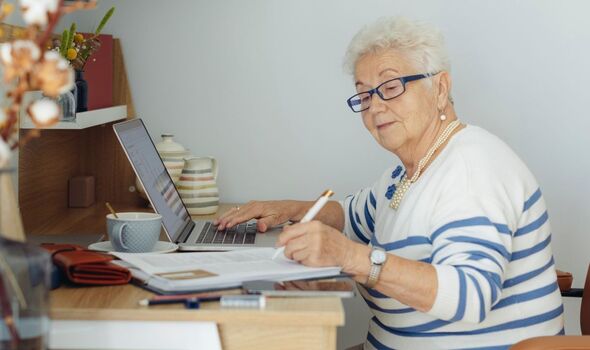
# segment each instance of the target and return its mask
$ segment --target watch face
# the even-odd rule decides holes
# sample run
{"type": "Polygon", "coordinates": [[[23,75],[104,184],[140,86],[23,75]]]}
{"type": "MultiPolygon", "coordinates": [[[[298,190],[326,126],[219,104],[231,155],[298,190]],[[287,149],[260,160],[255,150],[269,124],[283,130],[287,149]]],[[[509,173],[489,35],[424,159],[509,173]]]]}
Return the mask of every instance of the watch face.
{"type": "Polygon", "coordinates": [[[370,257],[373,264],[381,264],[385,262],[386,258],[386,252],[382,250],[373,250],[370,257]]]}

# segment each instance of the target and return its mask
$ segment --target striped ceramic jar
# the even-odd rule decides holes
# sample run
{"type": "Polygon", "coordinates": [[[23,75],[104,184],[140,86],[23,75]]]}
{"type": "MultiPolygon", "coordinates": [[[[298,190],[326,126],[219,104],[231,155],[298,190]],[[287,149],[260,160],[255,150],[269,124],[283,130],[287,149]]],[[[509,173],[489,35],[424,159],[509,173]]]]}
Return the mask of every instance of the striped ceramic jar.
{"type": "Polygon", "coordinates": [[[171,176],[174,183],[176,183],[179,179],[182,170],[184,166],[184,158],[189,157],[191,153],[180,144],[174,141],[174,134],[161,134],[162,141],[156,144],[156,148],[163,161],[165,167],[171,176]]]}
{"type": "MultiPolygon", "coordinates": [[[[184,166],[184,158],[189,157],[190,155],[190,151],[186,149],[180,144],[174,141],[173,136],[175,135],[166,133],[161,135],[162,140],[155,145],[156,149],[162,160],[165,167],[175,184],[178,182],[182,170],[184,166]]],[[[140,196],[147,200],[148,199],[144,189],[140,182],[136,177],[136,187],[140,196]]]]}
{"type": "Polygon", "coordinates": [[[184,166],[184,161],[183,157],[189,156],[188,151],[181,157],[172,157],[164,155],[161,155],[164,165],[166,169],[170,175],[174,183],[178,182],[181,175],[182,170],[184,166]]]}
{"type": "Polygon", "coordinates": [[[191,215],[203,215],[216,213],[219,205],[219,194],[216,182],[218,170],[216,158],[210,157],[191,157],[185,159],[185,164],[177,184],[177,188],[181,196],[183,201],[191,215]]]}

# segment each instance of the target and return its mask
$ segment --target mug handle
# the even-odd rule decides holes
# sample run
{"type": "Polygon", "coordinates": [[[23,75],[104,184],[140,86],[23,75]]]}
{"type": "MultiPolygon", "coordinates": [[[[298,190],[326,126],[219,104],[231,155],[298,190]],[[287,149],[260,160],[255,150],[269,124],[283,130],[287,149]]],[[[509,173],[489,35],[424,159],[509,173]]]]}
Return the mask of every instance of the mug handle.
{"type": "Polygon", "coordinates": [[[123,239],[123,231],[126,226],[127,228],[127,223],[123,223],[119,222],[114,225],[113,230],[111,233],[112,235],[111,239],[119,246],[126,250],[130,249],[124,244],[123,239]]]}
{"type": "Polygon", "coordinates": [[[218,167],[217,160],[213,157],[209,157],[211,161],[212,165],[212,169],[213,177],[216,182],[217,179],[218,171],[218,167]]]}

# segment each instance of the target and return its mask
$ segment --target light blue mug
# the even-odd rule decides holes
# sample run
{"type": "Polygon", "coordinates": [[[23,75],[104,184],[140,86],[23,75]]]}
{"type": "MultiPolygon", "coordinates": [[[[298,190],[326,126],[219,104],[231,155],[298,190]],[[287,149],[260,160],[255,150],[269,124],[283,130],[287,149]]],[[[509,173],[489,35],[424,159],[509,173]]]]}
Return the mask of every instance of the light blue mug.
{"type": "Polygon", "coordinates": [[[152,251],[155,245],[159,239],[161,227],[161,215],[153,213],[135,212],[128,212],[126,213],[117,213],[118,219],[111,214],[107,215],[107,229],[111,243],[115,251],[137,253],[148,252],[152,251]]]}

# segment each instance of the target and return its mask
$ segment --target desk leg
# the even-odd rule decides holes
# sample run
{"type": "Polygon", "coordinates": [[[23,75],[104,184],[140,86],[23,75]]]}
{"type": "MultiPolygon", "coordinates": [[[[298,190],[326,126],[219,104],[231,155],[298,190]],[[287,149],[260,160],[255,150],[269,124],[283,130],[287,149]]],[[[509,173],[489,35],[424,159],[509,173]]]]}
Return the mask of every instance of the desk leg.
{"type": "Polygon", "coordinates": [[[321,350],[332,349],[336,349],[336,326],[284,326],[252,325],[220,324],[218,326],[223,350],[231,350],[238,349],[243,350],[276,349],[287,350],[304,349],[309,350],[316,349],[321,350]]]}

